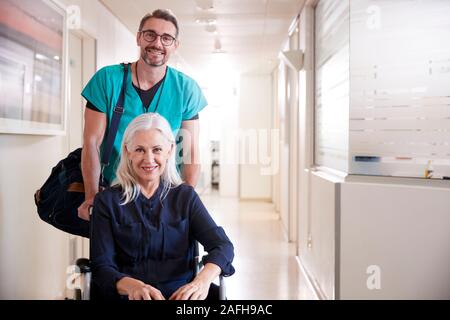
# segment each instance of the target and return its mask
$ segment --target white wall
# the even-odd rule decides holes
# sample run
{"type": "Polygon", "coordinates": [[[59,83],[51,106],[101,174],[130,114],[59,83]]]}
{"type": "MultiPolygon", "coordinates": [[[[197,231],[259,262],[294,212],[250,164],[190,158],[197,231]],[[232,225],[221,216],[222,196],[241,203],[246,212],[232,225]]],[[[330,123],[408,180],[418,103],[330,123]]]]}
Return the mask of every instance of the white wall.
{"type": "Polygon", "coordinates": [[[68,263],[68,237],[64,234],[40,221],[34,204],[33,195],[36,190],[44,181],[50,173],[50,168],[66,153],[67,138],[59,136],[52,137],[23,135],[12,135],[0,134],[0,208],[0,299],[45,299],[62,298],[64,294],[65,271],[68,263]]]}
{"type": "MultiPolygon", "coordinates": [[[[278,66],[273,71],[271,76],[272,86],[272,129],[275,130],[280,131],[280,121],[278,91],[278,81],[279,83],[278,74],[278,66]]],[[[280,212],[280,201],[281,196],[280,191],[280,170],[277,170],[274,174],[272,178],[272,202],[274,203],[276,212],[280,212]]],[[[277,159],[280,159],[279,155],[277,159]]]]}
{"type": "MultiPolygon", "coordinates": [[[[272,90],[271,75],[243,75],[240,80],[239,127],[243,133],[248,134],[246,146],[247,157],[245,157],[244,163],[240,162],[240,199],[271,199],[271,175],[263,175],[262,172],[266,166],[261,164],[262,156],[264,156],[264,150],[269,150],[266,145],[270,140],[272,97],[272,90]],[[261,134],[266,137],[266,142],[258,136],[261,134]],[[249,138],[251,136],[257,140],[249,138]]],[[[241,144],[244,139],[240,139],[241,144]]],[[[242,152],[239,153],[242,157],[242,152]]]]}
{"type": "MultiPolygon", "coordinates": [[[[280,63],[277,72],[278,79],[277,84],[277,92],[276,96],[277,102],[277,108],[275,111],[279,116],[280,144],[279,160],[280,166],[278,178],[279,180],[279,192],[280,196],[279,203],[279,209],[281,222],[287,236],[288,235],[289,225],[289,143],[288,145],[289,135],[288,133],[289,123],[287,101],[287,67],[284,63],[280,63]]],[[[282,49],[286,50],[289,48],[285,47],[282,49]]]]}
{"type": "Polygon", "coordinates": [[[301,248],[300,262],[306,273],[310,286],[302,285],[301,290],[312,290],[319,299],[450,299],[450,214],[450,189],[448,183],[441,181],[400,180],[394,178],[349,176],[344,179],[327,173],[317,171],[309,173],[310,212],[304,227],[306,245],[301,248]],[[366,283],[376,284],[375,279],[379,279],[380,288],[369,287],[366,283]],[[375,266],[377,274],[373,272],[375,266]]]}
{"type": "Polygon", "coordinates": [[[314,167],[312,160],[311,128],[314,102],[311,93],[313,81],[312,29],[314,16],[312,7],[306,6],[300,17],[300,48],[305,52],[305,65],[300,74],[300,177],[301,181],[300,192],[299,249],[300,262],[307,274],[311,286],[303,286],[305,290],[314,291],[311,295],[324,299],[430,299],[450,299],[450,222],[450,184],[446,181],[356,176],[348,176],[344,179],[337,175],[313,171],[324,169],[314,167]],[[366,269],[372,265],[379,266],[381,274],[381,290],[369,290],[366,284],[369,276],[366,269]]]}
{"type": "Polygon", "coordinates": [[[133,62],[138,56],[138,49],[135,38],[136,34],[131,32],[108,10],[98,1],[86,0],[59,0],[67,6],[74,5],[79,6],[81,13],[81,29],[88,34],[97,40],[97,68],[112,64],[123,62],[133,62]]]}
{"type": "Polygon", "coordinates": [[[313,166],[313,158],[314,122],[313,118],[314,110],[314,39],[313,35],[314,25],[314,11],[310,6],[306,6],[302,11],[300,18],[300,39],[299,48],[304,52],[304,64],[302,69],[299,74],[299,173],[299,188],[298,192],[299,204],[299,215],[297,220],[298,224],[297,228],[298,256],[302,249],[306,247],[307,239],[307,227],[309,207],[309,175],[307,170],[313,166]]]}
{"type": "MultiPolygon", "coordinates": [[[[0,134],[0,285],[0,299],[54,299],[63,298],[65,293],[66,268],[69,262],[69,245],[68,236],[39,220],[33,200],[33,193],[39,188],[50,173],[51,167],[69,152],[68,136],[49,136],[0,134]]],[[[134,36],[107,10],[98,1],[61,1],[66,5],[75,4],[81,7],[81,28],[97,40],[97,67],[124,61],[132,61],[136,56],[136,46],[134,36]]]]}
{"type": "Polygon", "coordinates": [[[341,179],[328,173],[318,171],[316,172],[309,172],[309,206],[310,210],[307,219],[302,220],[305,224],[302,229],[305,240],[301,242],[300,253],[300,260],[315,290],[316,295],[322,299],[335,299],[335,277],[336,245],[340,244],[336,242],[336,226],[339,222],[338,217],[339,190],[341,179]]]}
{"type": "Polygon", "coordinates": [[[235,144],[229,137],[229,131],[238,132],[238,101],[237,97],[233,97],[229,100],[229,104],[223,107],[220,112],[221,128],[222,133],[220,143],[221,150],[220,157],[220,183],[219,190],[220,196],[229,197],[239,197],[239,167],[237,159],[238,151],[235,144]]]}
{"type": "Polygon", "coordinates": [[[231,197],[239,197],[239,171],[238,154],[239,150],[235,133],[237,133],[239,128],[238,115],[239,117],[239,96],[238,92],[239,86],[239,79],[237,75],[230,66],[230,63],[226,56],[219,56],[209,64],[209,72],[204,72],[200,71],[189,73],[199,84],[208,102],[208,106],[200,112],[200,134],[199,138],[201,162],[201,171],[198,183],[196,189],[199,194],[208,193],[212,190],[211,186],[213,153],[212,155],[212,141],[219,141],[219,192],[220,196],[231,197]],[[219,77],[215,76],[218,74],[222,75],[219,77]]]}
{"type": "Polygon", "coordinates": [[[229,97],[224,101],[218,104],[211,100],[207,97],[209,104],[200,114],[200,140],[201,172],[196,189],[199,194],[206,194],[211,192],[212,158],[211,145],[212,141],[219,141],[219,171],[219,192],[220,196],[231,197],[239,197],[239,168],[237,160],[238,150],[235,137],[231,132],[238,132],[238,108],[236,98],[229,97]]]}
{"type": "Polygon", "coordinates": [[[450,190],[449,185],[426,186],[415,183],[408,185],[401,183],[392,183],[387,179],[379,182],[364,178],[357,182],[345,182],[341,188],[341,207],[340,298],[345,299],[450,299],[450,190]],[[366,272],[369,265],[379,266],[381,288],[369,290],[365,282],[369,276],[366,272]]]}

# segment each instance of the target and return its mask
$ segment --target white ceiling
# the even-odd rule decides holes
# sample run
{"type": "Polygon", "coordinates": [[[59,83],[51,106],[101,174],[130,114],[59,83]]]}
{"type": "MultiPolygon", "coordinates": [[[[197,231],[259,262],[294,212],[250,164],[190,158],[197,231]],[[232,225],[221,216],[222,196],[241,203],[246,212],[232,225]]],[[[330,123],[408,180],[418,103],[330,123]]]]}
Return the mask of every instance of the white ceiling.
{"type": "Polygon", "coordinates": [[[131,32],[136,33],[141,17],[147,13],[159,8],[168,8],[178,17],[180,28],[180,45],[178,53],[189,67],[198,70],[208,68],[209,62],[219,55],[226,58],[232,68],[238,73],[260,72],[267,73],[271,71],[277,63],[277,57],[282,44],[286,40],[289,27],[303,5],[305,0],[151,0],[135,0],[131,1],[115,0],[100,0],[118,19],[124,23],[131,32]],[[209,18],[215,18],[217,34],[206,31],[206,22],[200,23],[195,21],[200,19],[205,21],[209,18]],[[212,4],[213,8],[208,10],[200,9],[196,4],[207,5],[212,4]],[[213,54],[215,47],[226,53],[220,54],[213,54]]]}

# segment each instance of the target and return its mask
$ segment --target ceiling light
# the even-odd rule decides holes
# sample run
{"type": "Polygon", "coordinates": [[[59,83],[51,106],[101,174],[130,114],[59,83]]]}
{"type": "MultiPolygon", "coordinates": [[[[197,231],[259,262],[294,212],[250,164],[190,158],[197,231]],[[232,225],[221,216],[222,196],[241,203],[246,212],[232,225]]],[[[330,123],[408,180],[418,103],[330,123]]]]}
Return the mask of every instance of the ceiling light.
{"type": "Polygon", "coordinates": [[[208,18],[202,17],[201,18],[197,18],[195,21],[200,24],[215,25],[217,21],[215,18],[210,18],[212,17],[208,18]]]}
{"type": "Polygon", "coordinates": [[[41,60],[43,61],[48,60],[48,56],[47,58],[46,56],[39,53],[36,53],[35,56],[36,59],[41,60]]]}
{"type": "Polygon", "coordinates": [[[214,8],[213,1],[214,0],[196,0],[196,5],[199,9],[204,10],[209,10],[214,8]]]}
{"type": "Polygon", "coordinates": [[[211,52],[216,54],[219,53],[226,53],[226,51],[222,50],[222,46],[221,42],[219,38],[216,38],[214,41],[214,50],[211,52]]]}
{"type": "Polygon", "coordinates": [[[208,32],[215,33],[217,32],[217,28],[215,24],[209,25],[209,24],[205,26],[205,30],[208,32]]]}
{"type": "Polygon", "coordinates": [[[214,49],[216,50],[220,50],[222,47],[220,39],[216,38],[214,42],[214,49]]]}

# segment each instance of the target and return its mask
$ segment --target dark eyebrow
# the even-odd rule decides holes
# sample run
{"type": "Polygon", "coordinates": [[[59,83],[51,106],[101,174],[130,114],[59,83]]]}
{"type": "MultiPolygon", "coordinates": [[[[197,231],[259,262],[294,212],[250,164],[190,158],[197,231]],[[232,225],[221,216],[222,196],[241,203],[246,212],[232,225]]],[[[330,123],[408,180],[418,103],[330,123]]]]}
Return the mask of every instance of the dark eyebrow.
{"type": "MultiPolygon", "coordinates": [[[[142,32],[152,32],[158,35],[160,35],[157,32],[151,29],[147,29],[139,31],[142,32]]],[[[172,35],[167,33],[163,33],[163,34],[159,36],[169,36],[175,39],[177,38],[172,35]]]]}

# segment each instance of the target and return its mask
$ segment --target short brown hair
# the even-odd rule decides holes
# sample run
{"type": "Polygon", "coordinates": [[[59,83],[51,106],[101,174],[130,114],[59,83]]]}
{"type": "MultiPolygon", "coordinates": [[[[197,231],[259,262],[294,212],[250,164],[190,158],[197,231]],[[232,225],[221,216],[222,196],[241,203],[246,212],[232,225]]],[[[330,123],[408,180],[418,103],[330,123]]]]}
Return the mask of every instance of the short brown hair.
{"type": "Polygon", "coordinates": [[[160,19],[171,22],[175,27],[176,29],[176,33],[175,37],[177,38],[178,36],[179,30],[177,18],[175,16],[169,9],[158,9],[150,13],[146,14],[141,20],[139,27],[139,31],[142,31],[142,29],[146,21],[151,18],[155,18],[160,19]]]}

